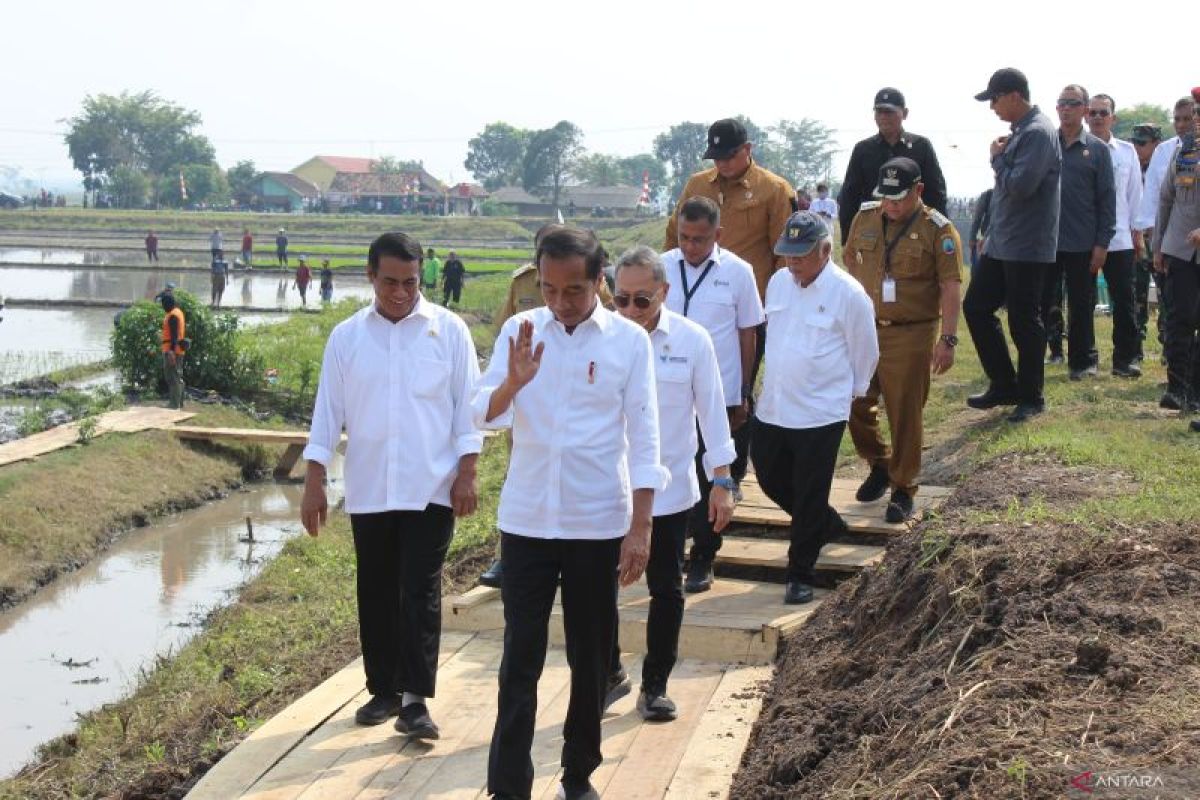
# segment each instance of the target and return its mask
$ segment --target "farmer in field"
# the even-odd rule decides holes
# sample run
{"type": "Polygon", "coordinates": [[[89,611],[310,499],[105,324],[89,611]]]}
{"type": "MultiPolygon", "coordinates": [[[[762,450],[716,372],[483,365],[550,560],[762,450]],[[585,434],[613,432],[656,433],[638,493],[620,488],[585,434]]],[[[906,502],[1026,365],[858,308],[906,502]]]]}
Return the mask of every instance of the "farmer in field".
{"type": "Polygon", "coordinates": [[[921,167],[913,160],[903,157],[886,161],[880,169],[875,192],[880,201],[864,203],[850,225],[844,257],[848,271],[862,285],[873,302],[879,346],[879,362],[866,393],[852,402],[849,428],[859,456],[866,461],[871,471],[856,493],[861,503],[878,500],[892,487],[884,518],[891,523],[903,522],[913,514],[923,443],[923,412],[931,384],[931,374],[943,374],[952,367],[957,339],[961,278],[961,243],[952,222],[935,209],[924,205],[921,167]],[[877,421],[881,396],[887,413],[891,442],[884,441],[877,421]]]}
{"type": "Polygon", "coordinates": [[[293,286],[297,289],[300,295],[303,306],[306,306],[306,296],[308,287],[312,277],[311,271],[306,262],[306,256],[299,256],[299,263],[295,273],[293,286]]]}
{"type": "Polygon", "coordinates": [[[539,680],[547,651],[549,620],[560,581],[571,688],[563,735],[561,797],[599,798],[589,779],[601,762],[601,717],[615,633],[617,587],[640,578],[649,557],[654,493],[666,486],[668,475],[659,462],[659,430],[651,342],[644,329],[602,308],[597,297],[604,266],[604,252],[594,234],[573,228],[557,228],[541,239],[536,259],[546,307],[516,314],[503,325],[492,359],[472,402],[476,423],[483,428],[512,428],[513,448],[497,514],[503,557],[504,651],[500,668],[497,717],[490,749],[487,790],[497,797],[529,798],[535,771],[531,756],[539,680]]]}
{"type": "Polygon", "coordinates": [[[227,285],[229,270],[228,263],[222,258],[214,258],[210,266],[211,284],[210,305],[215,308],[219,308],[223,294],[227,285]]]}
{"type": "Polygon", "coordinates": [[[454,302],[459,303],[461,299],[461,295],[465,274],[465,268],[462,261],[458,259],[454,251],[451,251],[449,258],[442,269],[443,279],[443,305],[448,305],[452,298],[454,302]]]}
{"type": "Polygon", "coordinates": [[[158,261],[158,239],[153,230],[149,230],[144,240],[148,261],[158,261]]]}
{"type": "Polygon", "coordinates": [[[288,239],[284,228],[280,228],[275,240],[276,244],[276,253],[279,266],[287,267],[289,263],[288,252],[288,239]]]}
{"type": "Polygon", "coordinates": [[[305,457],[308,461],[301,515],[305,529],[315,537],[328,514],[325,474],[344,429],[348,437],[345,466],[345,510],[350,516],[357,562],[358,615],[367,689],[372,698],[355,713],[359,725],[375,725],[397,715],[396,730],[413,737],[435,740],[440,735],[425,702],[434,695],[440,641],[442,567],[453,532],[455,516],[471,515],[476,509],[476,463],[483,439],[473,422],[470,401],[478,375],[477,357],[469,330],[460,318],[425,299],[420,291],[422,248],[410,235],[387,232],[373,241],[368,254],[368,275],[374,290],[374,302],[335,327],[326,345],[305,457]]]}
{"type": "MultiPolygon", "coordinates": [[[[734,509],[734,485],[729,466],[737,454],[730,433],[721,372],[712,340],[704,327],[664,307],[669,290],[668,275],[663,260],[651,249],[642,245],[623,253],[616,267],[614,300],[618,314],[643,327],[648,332],[656,361],[655,370],[660,428],[660,462],[672,477],[666,489],[654,495],[650,558],[645,570],[650,598],[646,632],[646,650],[636,708],[646,720],[668,721],[676,718],[676,706],[666,693],[668,678],[676,662],[684,605],[681,574],[690,516],[701,495],[697,474],[701,470],[712,484],[705,509],[709,525],[718,533],[727,525],[734,509]],[[697,423],[707,445],[699,466],[697,423]]],[[[606,706],[628,691],[628,680],[620,663],[620,645],[614,641],[612,669],[609,676],[606,706]]],[[[758,298],[747,268],[747,282],[756,303],[758,298]]]]}
{"type": "Polygon", "coordinates": [[[323,259],[320,274],[320,295],[322,303],[327,304],[331,302],[333,293],[333,272],[331,268],[329,259],[323,259]]]}
{"type": "Polygon", "coordinates": [[[786,268],[774,274],[768,287],[765,308],[772,334],[767,343],[764,380],[750,454],[761,489],[776,504],[791,515],[785,604],[810,603],[815,565],[823,543],[846,525],[828,503],[839,447],[854,398],[866,395],[878,361],[879,351],[871,298],[855,279],[832,262],[832,235],[823,220],[811,212],[798,212],[790,218],[774,251],[785,259],[786,268]]]}
{"type": "Polygon", "coordinates": [[[223,258],[223,238],[219,229],[214,229],[210,237],[210,248],[211,256],[214,261],[219,260],[223,258]]]}
{"type": "Polygon", "coordinates": [[[436,257],[434,248],[428,248],[423,266],[423,276],[422,280],[424,289],[431,290],[436,289],[438,280],[442,269],[441,261],[436,257]]]}
{"type": "Polygon", "coordinates": [[[241,255],[243,266],[247,269],[252,269],[253,249],[253,236],[248,228],[244,228],[241,243],[241,255]]]}
{"type": "Polygon", "coordinates": [[[186,336],[186,321],[184,313],[178,306],[170,286],[158,296],[165,313],[162,325],[161,345],[164,375],[168,390],[169,407],[173,409],[181,409],[183,405],[183,364],[185,356],[184,340],[186,336]]]}

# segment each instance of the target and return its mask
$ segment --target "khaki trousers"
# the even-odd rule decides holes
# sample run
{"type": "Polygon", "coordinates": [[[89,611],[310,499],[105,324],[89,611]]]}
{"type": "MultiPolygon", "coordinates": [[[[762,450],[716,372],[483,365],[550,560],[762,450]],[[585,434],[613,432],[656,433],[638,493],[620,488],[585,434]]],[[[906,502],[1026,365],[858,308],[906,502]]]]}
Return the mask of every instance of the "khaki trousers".
{"type": "Polygon", "coordinates": [[[880,354],[879,362],[866,396],[853,400],[849,424],[850,433],[858,454],[872,466],[887,466],[891,486],[915,495],[920,471],[923,440],[923,410],[931,384],[930,359],[936,339],[938,319],[926,322],[880,327],[878,331],[880,354]],[[890,445],[883,440],[878,423],[879,402],[881,395],[888,419],[891,437],[890,445]]]}

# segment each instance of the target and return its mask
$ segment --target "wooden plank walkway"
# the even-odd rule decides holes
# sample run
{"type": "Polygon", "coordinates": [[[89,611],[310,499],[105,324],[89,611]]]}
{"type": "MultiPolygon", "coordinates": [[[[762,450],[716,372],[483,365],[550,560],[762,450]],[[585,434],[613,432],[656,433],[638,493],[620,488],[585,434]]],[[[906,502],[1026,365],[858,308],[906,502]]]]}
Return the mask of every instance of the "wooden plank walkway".
{"type": "MultiPolygon", "coordinates": [[[[176,423],[193,417],[195,413],[152,406],[131,406],[122,409],[106,412],[99,416],[94,434],[98,436],[113,432],[138,432],[143,430],[169,428],[176,423]]],[[[79,422],[72,422],[20,439],[0,445],[0,466],[37,457],[76,444],[78,440],[79,422]]]]}
{"type": "MultiPolygon", "coordinates": [[[[447,632],[443,637],[438,696],[428,702],[443,738],[426,744],[397,734],[390,723],[366,728],[353,723],[354,710],[366,700],[360,661],[352,663],[262,726],[210,770],[187,796],[193,800],[312,800],[318,798],[437,798],[441,800],[476,800],[486,797],[486,767],[495,714],[498,664],[503,643],[497,634],[447,632]]],[[[665,798],[724,798],[760,705],[760,685],[770,677],[771,668],[685,660],[676,665],[670,691],[679,708],[679,719],[669,724],[643,722],[636,711],[633,692],[613,705],[604,717],[602,751],[606,759],[591,778],[604,797],[637,800],[665,798]]],[[[535,776],[532,798],[554,798],[560,779],[561,730],[569,698],[569,673],[563,650],[551,647],[539,688],[535,738],[532,749],[535,776]]],[[[626,659],[632,675],[640,674],[640,660],[626,659]]]]}
{"type": "MultiPolygon", "coordinates": [[[[893,524],[883,520],[888,496],[870,503],[860,503],[854,498],[860,481],[835,478],[829,502],[839,511],[852,533],[873,534],[893,534],[906,532],[928,512],[938,508],[952,492],[950,488],[935,486],[921,486],[914,500],[915,514],[908,522],[893,524]]],[[[790,526],[791,516],[777,507],[762,491],[751,471],[742,483],[743,499],[736,508],[732,518],[733,522],[760,526],[785,527],[790,526]]]]}

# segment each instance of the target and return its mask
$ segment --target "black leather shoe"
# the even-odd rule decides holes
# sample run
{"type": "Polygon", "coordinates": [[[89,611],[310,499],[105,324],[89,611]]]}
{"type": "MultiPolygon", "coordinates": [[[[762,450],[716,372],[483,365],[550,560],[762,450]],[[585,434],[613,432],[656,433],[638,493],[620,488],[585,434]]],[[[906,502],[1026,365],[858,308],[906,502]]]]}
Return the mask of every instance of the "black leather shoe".
{"type": "Polygon", "coordinates": [[[1185,407],[1185,402],[1179,394],[1171,391],[1166,391],[1162,396],[1159,402],[1159,407],[1164,409],[1180,411],[1185,407]]]}
{"type": "Polygon", "coordinates": [[[1044,363],[1048,365],[1060,365],[1066,362],[1062,353],[1051,354],[1044,363]]]}
{"type": "Polygon", "coordinates": [[[394,727],[399,732],[418,739],[435,740],[440,737],[439,729],[430,717],[427,707],[422,703],[412,703],[400,709],[399,716],[394,727]]]}
{"type": "Polygon", "coordinates": [[[711,588],[713,581],[713,569],[711,560],[705,560],[694,557],[689,563],[684,589],[688,593],[699,593],[707,591],[711,588]]]}
{"type": "Polygon", "coordinates": [[[616,671],[610,673],[607,683],[603,709],[606,711],[616,701],[630,693],[631,689],[631,683],[623,667],[618,667],[616,671]]]}
{"type": "Polygon", "coordinates": [[[784,599],[785,604],[804,604],[812,601],[814,596],[812,587],[806,583],[799,580],[789,580],[786,584],[784,599]]]}
{"type": "Polygon", "coordinates": [[[637,701],[637,709],[642,718],[647,721],[654,721],[663,722],[675,720],[677,716],[677,707],[665,694],[654,694],[643,689],[639,694],[637,701]]]}
{"type": "Polygon", "coordinates": [[[914,508],[913,498],[904,490],[896,489],[892,494],[885,512],[885,520],[889,523],[902,523],[912,516],[914,508]]]}
{"type": "Polygon", "coordinates": [[[588,780],[581,783],[568,782],[564,780],[559,786],[556,795],[556,800],[600,800],[601,796],[588,780]]]}
{"type": "Polygon", "coordinates": [[[482,585],[494,588],[501,588],[502,577],[503,571],[501,559],[496,559],[480,577],[478,582],[482,585]]]}
{"type": "Polygon", "coordinates": [[[1007,391],[991,388],[980,394],[969,396],[966,403],[972,408],[980,410],[985,410],[1004,405],[1017,405],[1019,401],[1014,391],[1007,391]]]}
{"type": "Polygon", "coordinates": [[[1020,403],[1006,419],[1012,423],[1020,423],[1025,421],[1036,415],[1041,414],[1044,410],[1044,403],[1020,403]]]}
{"type": "Polygon", "coordinates": [[[1141,368],[1135,363],[1131,363],[1126,365],[1113,365],[1111,372],[1113,376],[1128,378],[1140,378],[1142,374],[1141,368]]]}
{"type": "Polygon", "coordinates": [[[393,694],[391,695],[375,695],[365,704],[358,709],[355,714],[356,723],[360,725],[377,725],[400,713],[402,703],[399,695],[393,694]]]}
{"type": "Polygon", "coordinates": [[[872,467],[869,475],[862,483],[856,493],[856,499],[860,502],[871,502],[879,499],[883,496],[889,485],[888,469],[884,466],[877,465],[872,467]]]}

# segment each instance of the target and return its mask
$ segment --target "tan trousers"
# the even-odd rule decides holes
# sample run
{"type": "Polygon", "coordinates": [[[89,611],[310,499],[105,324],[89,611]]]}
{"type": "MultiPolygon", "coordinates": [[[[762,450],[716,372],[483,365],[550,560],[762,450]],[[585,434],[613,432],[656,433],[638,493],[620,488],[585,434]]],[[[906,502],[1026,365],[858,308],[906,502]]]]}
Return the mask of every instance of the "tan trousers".
{"type": "Polygon", "coordinates": [[[858,454],[872,466],[887,466],[891,486],[915,495],[920,471],[923,440],[923,410],[931,384],[930,359],[936,339],[938,321],[880,327],[878,331],[880,359],[866,396],[853,400],[849,429],[858,454]],[[881,394],[888,419],[891,437],[890,447],[882,438],[878,422],[879,401],[881,394]]]}

